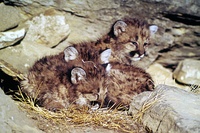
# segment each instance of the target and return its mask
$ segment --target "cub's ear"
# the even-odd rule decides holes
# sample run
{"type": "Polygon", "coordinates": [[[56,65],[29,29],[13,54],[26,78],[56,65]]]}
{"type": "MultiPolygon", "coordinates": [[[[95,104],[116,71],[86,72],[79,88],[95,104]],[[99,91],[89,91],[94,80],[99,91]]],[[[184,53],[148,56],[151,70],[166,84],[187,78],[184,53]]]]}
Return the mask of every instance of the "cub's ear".
{"type": "Polygon", "coordinates": [[[117,38],[121,33],[125,31],[126,29],[127,24],[123,21],[122,20],[118,20],[114,25],[113,27],[114,33],[114,34],[117,38]]]}
{"type": "Polygon", "coordinates": [[[73,70],[72,68],[71,75],[71,81],[73,84],[77,84],[81,81],[86,79],[86,72],[81,68],[74,68],[73,70]]]}
{"type": "Polygon", "coordinates": [[[158,28],[159,27],[155,25],[151,25],[150,27],[149,25],[149,28],[151,35],[155,34],[157,32],[158,28]]]}
{"type": "Polygon", "coordinates": [[[70,61],[71,60],[76,60],[74,59],[78,58],[78,52],[74,47],[70,46],[68,47],[64,50],[64,58],[66,62],[70,61]]]}
{"type": "Polygon", "coordinates": [[[100,59],[102,64],[105,64],[109,62],[109,59],[111,55],[111,49],[107,49],[100,54],[100,59]]]}

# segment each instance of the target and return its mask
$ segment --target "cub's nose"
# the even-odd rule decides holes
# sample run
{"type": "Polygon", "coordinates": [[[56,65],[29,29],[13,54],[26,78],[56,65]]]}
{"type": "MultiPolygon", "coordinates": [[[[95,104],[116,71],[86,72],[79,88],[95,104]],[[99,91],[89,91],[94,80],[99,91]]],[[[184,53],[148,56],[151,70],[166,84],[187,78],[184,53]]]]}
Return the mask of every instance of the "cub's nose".
{"type": "Polygon", "coordinates": [[[145,54],[145,51],[143,50],[139,50],[138,52],[139,56],[141,56],[145,54]]]}

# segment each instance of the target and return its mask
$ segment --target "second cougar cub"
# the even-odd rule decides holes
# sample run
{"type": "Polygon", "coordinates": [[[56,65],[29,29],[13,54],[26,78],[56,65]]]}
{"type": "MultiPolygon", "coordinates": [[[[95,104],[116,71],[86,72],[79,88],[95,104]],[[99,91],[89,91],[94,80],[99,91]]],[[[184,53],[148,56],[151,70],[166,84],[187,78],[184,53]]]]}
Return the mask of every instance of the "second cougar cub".
{"type": "MultiPolygon", "coordinates": [[[[144,91],[152,91],[154,88],[154,83],[150,75],[143,70],[143,69],[133,66],[119,63],[120,62],[109,62],[109,58],[111,55],[111,51],[112,50],[108,49],[97,55],[97,51],[96,55],[91,57],[91,59],[97,62],[97,64],[99,63],[98,58],[100,59],[104,59],[104,63],[109,64],[110,68],[111,68],[107,74],[108,74],[106,82],[107,84],[107,89],[102,90],[101,92],[106,91],[102,94],[106,94],[104,99],[101,98],[99,101],[104,101],[102,106],[115,106],[122,105],[124,106],[129,105],[133,97],[134,96],[144,91]],[[105,54],[102,53],[107,53],[105,54]]],[[[86,55],[90,54],[86,52],[81,55],[79,55],[84,57],[86,55]]]]}

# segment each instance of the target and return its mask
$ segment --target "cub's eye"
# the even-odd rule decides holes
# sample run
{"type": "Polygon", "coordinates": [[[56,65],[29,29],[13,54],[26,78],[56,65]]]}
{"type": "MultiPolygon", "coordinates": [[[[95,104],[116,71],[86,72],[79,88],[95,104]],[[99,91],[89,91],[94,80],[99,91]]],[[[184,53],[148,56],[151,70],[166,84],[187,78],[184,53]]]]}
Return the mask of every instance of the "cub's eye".
{"type": "Polygon", "coordinates": [[[137,42],[130,42],[134,45],[137,45],[137,42]]]}

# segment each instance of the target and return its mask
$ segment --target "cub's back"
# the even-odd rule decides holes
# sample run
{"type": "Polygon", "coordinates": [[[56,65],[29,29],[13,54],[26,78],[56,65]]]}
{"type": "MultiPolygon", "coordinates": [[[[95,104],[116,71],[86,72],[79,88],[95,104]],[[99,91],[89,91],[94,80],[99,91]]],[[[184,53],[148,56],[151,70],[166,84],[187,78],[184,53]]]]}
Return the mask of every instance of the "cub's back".
{"type": "Polygon", "coordinates": [[[130,104],[131,100],[132,99],[134,95],[138,94],[144,91],[150,91],[154,89],[154,84],[152,79],[151,76],[142,69],[134,66],[131,66],[114,62],[115,63],[111,63],[112,68],[110,72],[110,84],[108,88],[107,96],[105,100],[105,104],[109,104],[110,103],[111,105],[115,103],[117,105],[119,104],[126,105],[130,104]]]}

